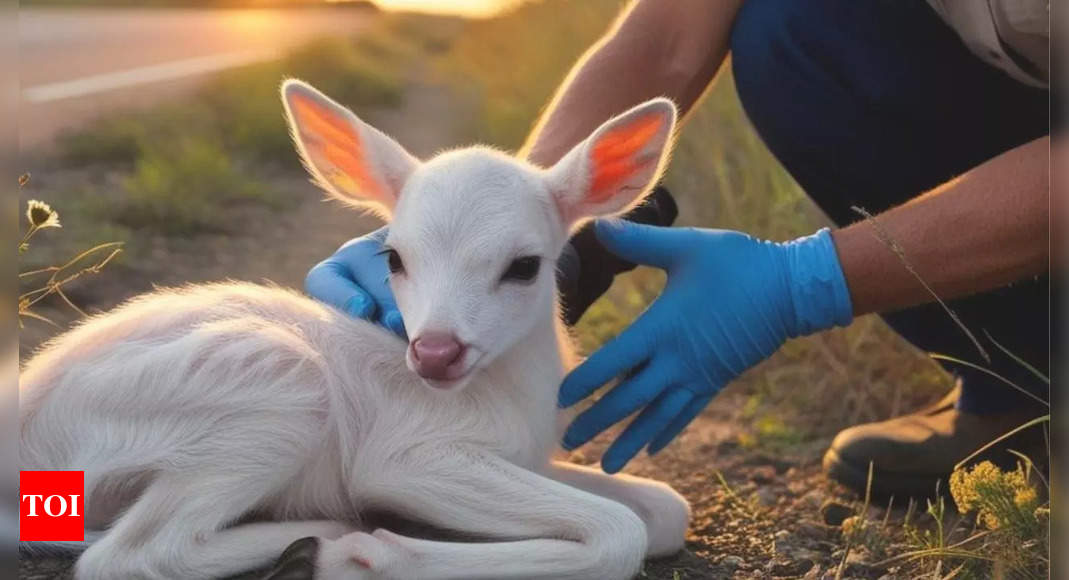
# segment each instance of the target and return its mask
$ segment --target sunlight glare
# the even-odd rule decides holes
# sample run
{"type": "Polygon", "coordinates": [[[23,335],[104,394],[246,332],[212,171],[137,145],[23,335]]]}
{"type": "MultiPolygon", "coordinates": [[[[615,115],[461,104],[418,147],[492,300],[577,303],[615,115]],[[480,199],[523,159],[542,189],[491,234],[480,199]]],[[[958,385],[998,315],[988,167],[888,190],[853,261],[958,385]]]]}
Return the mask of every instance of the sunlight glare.
{"type": "MultiPolygon", "coordinates": [[[[378,5],[384,9],[428,12],[479,17],[490,16],[504,9],[522,2],[524,0],[372,0],[378,5]]],[[[327,0],[335,2],[340,0],[327,0]]]]}

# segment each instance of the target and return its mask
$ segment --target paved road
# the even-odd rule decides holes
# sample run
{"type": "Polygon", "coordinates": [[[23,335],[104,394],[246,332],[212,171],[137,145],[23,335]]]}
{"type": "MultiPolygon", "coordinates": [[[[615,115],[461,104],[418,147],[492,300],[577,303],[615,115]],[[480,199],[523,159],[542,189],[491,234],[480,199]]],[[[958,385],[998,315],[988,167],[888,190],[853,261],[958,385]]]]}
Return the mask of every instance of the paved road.
{"type": "Polygon", "coordinates": [[[22,9],[19,16],[21,103],[19,118],[20,146],[25,150],[46,144],[63,128],[77,126],[101,114],[126,107],[140,106],[183,94],[213,72],[272,57],[287,49],[317,36],[351,34],[362,29],[376,17],[374,12],[357,9],[243,10],[145,9],[22,9]]]}

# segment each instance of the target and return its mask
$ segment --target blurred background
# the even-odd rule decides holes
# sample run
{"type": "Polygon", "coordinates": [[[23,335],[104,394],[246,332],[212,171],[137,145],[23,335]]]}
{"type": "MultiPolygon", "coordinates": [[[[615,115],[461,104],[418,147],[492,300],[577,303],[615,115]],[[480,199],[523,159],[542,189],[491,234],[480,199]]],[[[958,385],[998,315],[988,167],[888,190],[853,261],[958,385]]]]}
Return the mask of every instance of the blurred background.
{"type": "MultiPolygon", "coordinates": [[[[23,0],[20,15],[20,170],[33,174],[19,196],[44,201],[59,213],[62,228],[40,231],[22,256],[21,271],[65,263],[81,251],[101,243],[122,242],[122,252],[99,273],[89,272],[63,288],[70,301],[88,313],[106,310],[132,295],[158,287],[231,278],[300,287],[307,269],[348,240],[380,225],[329,201],[306,180],[286,132],[276,88],[287,75],[306,79],[424,158],[443,148],[479,142],[515,150],[573,61],[610,26],[623,0],[383,0],[374,2],[157,0],[23,0]]],[[[721,499],[713,473],[725,465],[772,465],[777,478],[795,468],[798,481],[818,482],[820,454],[839,428],[907,412],[943,393],[950,380],[934,363],[892,335],[876,317],[862,317],[850,327],[790,342],[781,352],[731,385],[665,455],[636,462],[632,470],[687,480],[677,483],[693,502],[715,509],[721,499]]],[[[810,233],[827,222],[763,146],[739,106],[728,66],[686,123],[666,181],[681,206],[679,224],[737,229],[776,241],[810,233]]],[[[640,269],[622,278],[580,323],[576,334],[586,353],[624,327],[656,296],[664,278],[658,271],[640,269]]],[[[27,319],[20,335],[21,357],[81,316],[56,294],[33,307],[55,324],[27,319]]],[[[745,536],[723,540],[721,522],[712,516],[694,531],[692,551],[709,562],[723,557],[725,546],[747,544],[745,536]]],[[[597,443],[572,458],[591,462],[598,458],[597,443]]],[[[727,479],[752,480],[743,469],[727,479]]]]}

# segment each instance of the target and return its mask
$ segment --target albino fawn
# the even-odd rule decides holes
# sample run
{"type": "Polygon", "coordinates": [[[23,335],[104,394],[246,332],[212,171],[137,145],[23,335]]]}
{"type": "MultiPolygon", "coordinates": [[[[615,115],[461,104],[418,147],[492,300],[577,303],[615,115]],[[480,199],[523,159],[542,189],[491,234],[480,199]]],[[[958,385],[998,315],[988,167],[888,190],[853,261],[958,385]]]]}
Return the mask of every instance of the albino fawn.
{"type": "Polygon", "coordinates": [[[90,320],[52,342],[26,364],[21,375],[21,469],[84,470],[87,538],[74,575],[79,580],[216,578],[268,566],[295,540],[309,565],[277,577],[329,579],[628,579],[639,573],[644,556],[668,555],[682,548],[690,511],[684,499],[665,484],[550,460],[559,435],[557,389],[570,363],[570,348],[558,316],[554,264],[571,232],[591,217],[616,215],[641,202],[664,166],[674,129],[676,110],[668,100],[654,99],[610,120],[548,170],[487,148],[460,148],[421,163],[388,137],[306,84],[291,79],[281,87],[285,109],[300,155],[317,182],[334,197],[393,219],[385,244],[392,287],[411,342],[289,290],[238,282],[156,291],[90,320]],[[483,539],[480,543],[430,541],[362,527],[361,514],[383,511],[483,539]]]}

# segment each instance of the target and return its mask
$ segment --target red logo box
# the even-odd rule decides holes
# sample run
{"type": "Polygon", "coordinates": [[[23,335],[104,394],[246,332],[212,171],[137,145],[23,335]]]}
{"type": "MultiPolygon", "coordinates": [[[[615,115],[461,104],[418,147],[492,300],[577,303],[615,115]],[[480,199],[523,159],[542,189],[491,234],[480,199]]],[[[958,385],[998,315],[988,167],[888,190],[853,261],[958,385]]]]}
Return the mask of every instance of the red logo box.
{"type": "Polygon", "coordinates": [[[20,471],[20,541],[84,541],[84,471],[20,471]]]}

